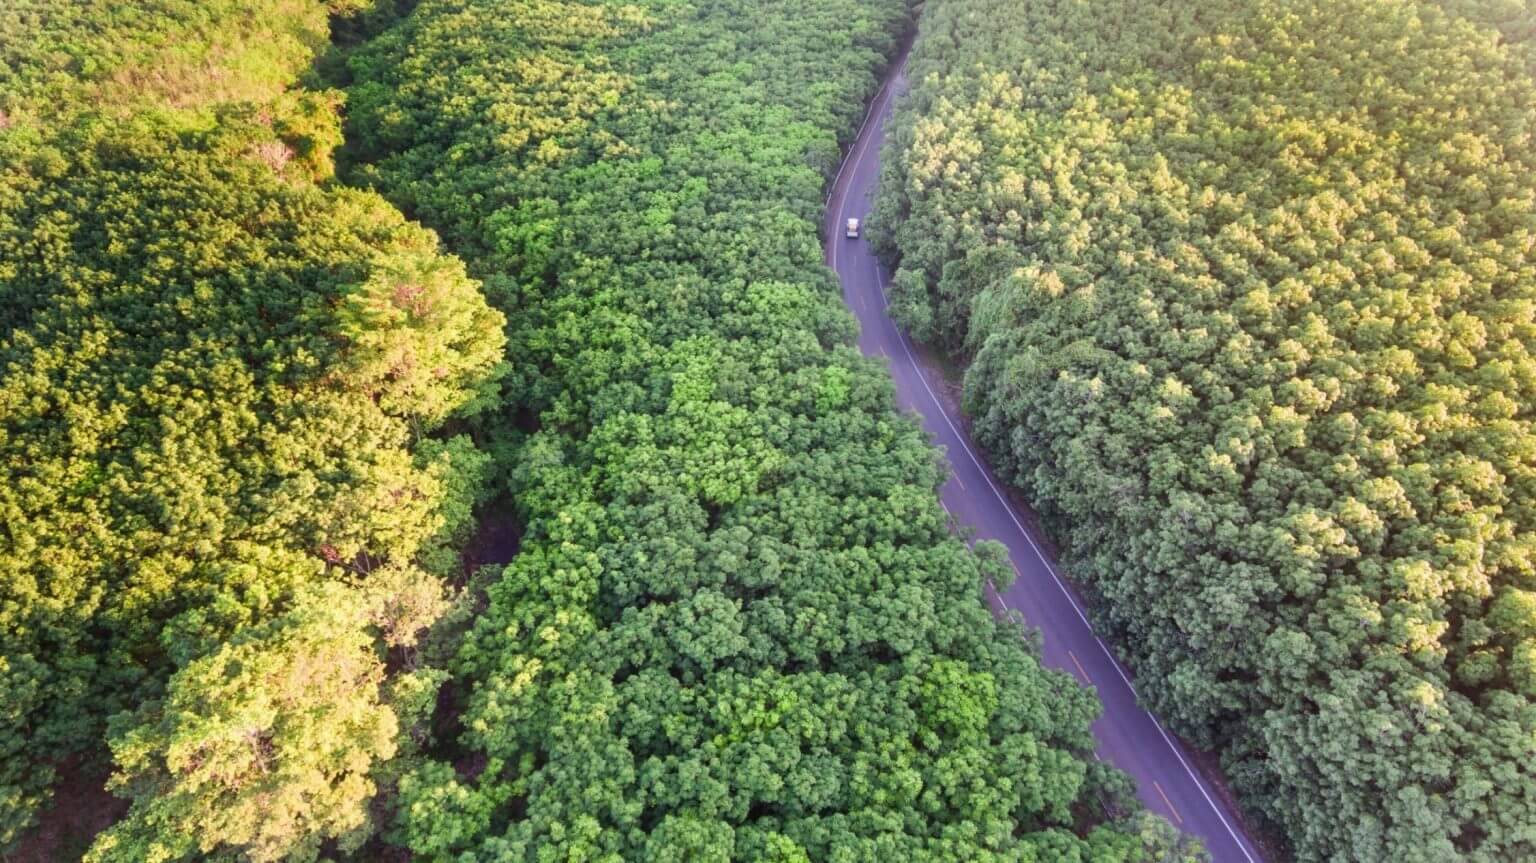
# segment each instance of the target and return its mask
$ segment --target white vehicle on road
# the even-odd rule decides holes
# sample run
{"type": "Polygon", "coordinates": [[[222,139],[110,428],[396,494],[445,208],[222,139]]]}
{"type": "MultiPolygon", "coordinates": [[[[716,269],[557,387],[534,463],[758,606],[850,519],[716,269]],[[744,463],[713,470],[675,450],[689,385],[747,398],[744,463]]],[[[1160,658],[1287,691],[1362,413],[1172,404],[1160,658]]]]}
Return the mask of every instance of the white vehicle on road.
{"type": "Polygon", "coordinates": [[[848,218],[846,224],[846,237],[851,238],[855,238],[859,237],[860,220],[856,218],[848,218]]]}

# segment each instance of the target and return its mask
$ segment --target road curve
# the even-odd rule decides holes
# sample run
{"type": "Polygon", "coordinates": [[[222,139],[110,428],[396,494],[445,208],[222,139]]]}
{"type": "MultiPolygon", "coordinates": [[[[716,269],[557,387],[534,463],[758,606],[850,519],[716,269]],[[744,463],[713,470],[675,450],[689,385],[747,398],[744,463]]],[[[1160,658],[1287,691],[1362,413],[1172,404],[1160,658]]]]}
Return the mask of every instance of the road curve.
{"type": "Polygon", "coordinates": [[[902,62],[898,62],[878,93],[829,193],[826,220],[826,261],[839,275],[845,301],[861,323],[858,346],[865,355],[887,359],[901,409],[917,411],[925,430],[945,449],[953,477],[940,489],[942,502],[958,524],[973,528],[977,538],[998,540],[1006,546],[1020,576],[1004,594],[989,593],[995,610],[1020,610],[1028,623],[1044,631],[1044,663],[1073,675],[1096,690],[1105,712],[1092,728],[1099,743],[1096,754],[1133,776],[1145,806],[1203,840],[1215,863],[1259,863],[1263,858],[1233,812],[1194,767],[1188,753],[1154,716],[1139,706],[1131,678],[1091,628],[1081,606],[1014,509],[965,432],[963,423],[937,395],[938,385],[918,360],[918,351],[888,315],[884,289],[888,277],[864,240],[844,237],[846,219],[867,217],[880,171],[880,151],[894,98],[905,86],[902,62]]]}

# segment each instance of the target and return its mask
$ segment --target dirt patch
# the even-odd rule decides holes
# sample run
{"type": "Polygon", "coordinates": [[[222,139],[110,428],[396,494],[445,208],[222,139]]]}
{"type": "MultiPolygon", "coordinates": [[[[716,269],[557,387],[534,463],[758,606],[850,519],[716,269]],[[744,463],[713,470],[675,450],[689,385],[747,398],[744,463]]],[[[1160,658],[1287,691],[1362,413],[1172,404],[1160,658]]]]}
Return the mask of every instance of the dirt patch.
{"type": "Polygon", "coordinates": [[[52,804],[41,813],[38,824],[22,838],[15,849],[4,856],[5,863],[57,863],[80,860],[96,836],[124,815],[129,803],[105,791],[106,771],[83,768],[77,759],[57,766],[59,778],[54,787],[52,804]]]}
{"type": "Polygon", "coordinates": [[[479,516],[477,531],[466,545],[462,553],[463,568],[466,573],[472,573],[482,566],[507,564],[514,558],[520,546],[521,528],[510,506],[493,506],[479,516]]]}
{"type": "Polygon", "coordinates": [[[1262,829],[1260,822],[1242,807],[1239,800],[1229,787],[1217,753],[1199,749],[1180,737],[1182,743],[1191,756],[1196,769],[1237,817],[1250,840],[1257,846],[1264,859],[1273,863],[1290,863],[1293,859],[1286,844],[1281,836],[1271,831],[1262,829]]]}

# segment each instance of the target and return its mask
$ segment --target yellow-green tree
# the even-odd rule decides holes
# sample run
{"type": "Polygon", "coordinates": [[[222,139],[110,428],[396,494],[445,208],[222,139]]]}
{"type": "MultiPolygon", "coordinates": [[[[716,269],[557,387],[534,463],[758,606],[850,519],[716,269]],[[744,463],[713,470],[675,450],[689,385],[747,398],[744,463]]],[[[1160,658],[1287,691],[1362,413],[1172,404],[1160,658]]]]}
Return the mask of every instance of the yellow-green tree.
{"type": "Polygon", "coordinates": [[[461,264],[378,195],[330,185],[330,153],[340,139],[340,92],[285,89],[324,45],[328,4],[320,3],[10,3],[0,13],[0,524],[0,839],[8,846],[44,802],[53,763],[73,755],[99,765],[108,717],[160,697],[170,676],[240,633],[285,613],[297,593],[326,582],[410,571],[421,584],[400,586],[404,596],[418,596],[458,569],[454,550],[485,487],[486,458],[465,435],[439,441],[425,436],[496,401],[504,359],[501,315],[489,308],[461,264]]]}
{"type": "Polygon", "coordinates": [[[422,602],[401,603],[402,592],[433,583],[421,573],[400,573],[398,578],[373,581],[365,589],[332,583],[303,593],[289,613],[241,633],[233,641],[188,664],[169,679],[165,696],[117,718],[111,744],[117,770],[109,786],[133,800],[127,816],[95,840],[86,861],[252,860],[314,860],[323,841],[335,838],[343,850],[355,849],[371,832],[370,803],[376,791],[375,774],[396,752],[400,721],[388,700],[381,646],[408,646],[441,611],[441,597],[425,596],[422,602]]]}

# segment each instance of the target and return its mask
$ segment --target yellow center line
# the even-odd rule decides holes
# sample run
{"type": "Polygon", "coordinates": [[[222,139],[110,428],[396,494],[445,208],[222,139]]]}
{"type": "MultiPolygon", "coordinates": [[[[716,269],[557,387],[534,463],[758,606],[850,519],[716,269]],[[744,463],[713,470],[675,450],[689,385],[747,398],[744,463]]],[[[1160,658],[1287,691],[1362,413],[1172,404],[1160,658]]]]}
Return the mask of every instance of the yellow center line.
{"type": "Polygon", "coordinates": [[[1152,780],[1152,784],[1162,798],[1178,824],[1182,824],[1183,820],[1178,811],[1160,785],[1156,780],[1152,780]]]}
{"type": "Polygon", "coordinates": [[[1073,652],[1069,650],[1069,656],[1079,672],[1086,683],[1092,683],[1091,678],[1073,652]]]}

